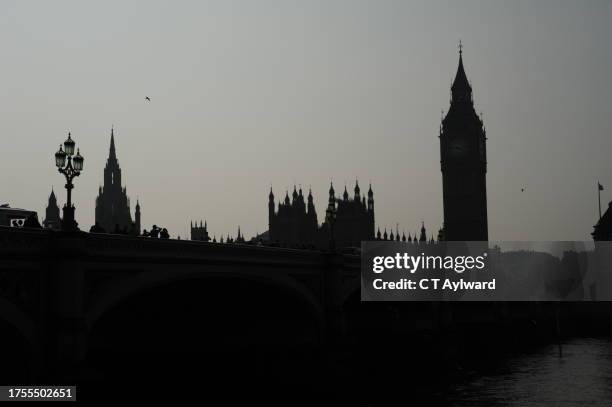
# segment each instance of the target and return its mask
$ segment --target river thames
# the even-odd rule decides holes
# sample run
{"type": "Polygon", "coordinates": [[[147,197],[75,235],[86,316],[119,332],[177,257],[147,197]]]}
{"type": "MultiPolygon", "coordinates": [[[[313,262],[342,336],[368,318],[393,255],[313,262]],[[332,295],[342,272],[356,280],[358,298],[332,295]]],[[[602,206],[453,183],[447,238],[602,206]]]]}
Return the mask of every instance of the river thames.
{"type": "Polygon", "coordinates": [[[573,406],[612,406],[612,338],[580,338],[563,341],[561,356],[557,344],[545,346],[527,354],[511,357],[500,367],[450,389],[445,398],[449,406],[520,406],[541,407],[554,406],[558,407],[573,406]]]}

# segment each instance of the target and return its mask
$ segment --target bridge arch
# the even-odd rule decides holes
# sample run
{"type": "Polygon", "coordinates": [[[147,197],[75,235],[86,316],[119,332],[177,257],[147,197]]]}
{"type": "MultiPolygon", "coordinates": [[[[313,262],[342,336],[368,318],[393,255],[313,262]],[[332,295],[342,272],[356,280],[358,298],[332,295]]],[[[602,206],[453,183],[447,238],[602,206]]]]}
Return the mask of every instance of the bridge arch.
{"type": "Polygon", "coordinates": [[[285,274],[260,273],[220,270],[196,270],[187,272],[157,271],[149,272],[145,271],[125,277],[118,278],[107,286],[86,311],[86,324],[90,333],[103,316],[131,298],[145,293],[150,290],[162,289],[168,286],[179,283],[204,283],[212,281],[240,281],[253,284],[253,288],[265,288],[270,291],[275,292],[293,299],[304,307],[315,322],[320,340],[324,330],[324,310],[320,300],[305,284],[285,274]]]}
{"type": "Polygon", "coordinates": [[[180,275],[132,276],[109,285],[87,315],[88,326],[86,363],[97,376],[121,386],[128,385],[134,390],[134,377],[149,388],[170,382],[186,384],[187,389],[200,389],[204,379],[208,390],[230,383],[250,384],[277,383],[282,379],[306,384],[318,375],[323,329],[323,312],[314,294],[298,281],[287,277],[254,276],[243,273],[219,271],[196,273],[184,273],[180,275]],[[164,383],[159,381],[164,376],[164,383]]]}

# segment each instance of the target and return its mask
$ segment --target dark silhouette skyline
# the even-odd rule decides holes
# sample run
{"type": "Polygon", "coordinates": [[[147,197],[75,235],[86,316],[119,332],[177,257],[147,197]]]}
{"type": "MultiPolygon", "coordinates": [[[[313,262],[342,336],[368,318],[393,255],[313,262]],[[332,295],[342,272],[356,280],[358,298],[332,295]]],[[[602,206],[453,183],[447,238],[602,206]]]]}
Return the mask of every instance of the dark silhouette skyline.
{"type": "MultiPolygon", "coordinates": [[[[1,201],[37,211],[0,206],[0,330],[1,384],[75,384],[82,400],[98,404],[186,404],[188,396],[206,404],[220,396],[221,404],[341,405],[460,405],[462,391],[487,403],[577,400],[608,404],[612,397],[609,339],[566,350],[567,340],[575,336],[609,337],[612,332],[612,305],[601,300],[610,283],[610,242],[579,242],[560,255],[486,247],[493,266],[509,265],[507,281],[527,295],[532,284],[543,283],[550,297],[577,302],[434,302],[364,302],[363,259],[354,248],[363,239],[381,239],[374,246],[444,254],[451,245],[437,240],[552,240],[588,237],[597,211],[595,180],[611,185],[610,139],[611,6],[606,2],[453,3],[380,1],[294,2],[187,2],[180,4],[138,1],[83,5],[63,2],[11,3],[0,17],[4,50],[1,134],[6,134],[0,182],[9,195],[1,201]],[[64,171],[69,202],[74,202],[80,230],[50,230],[58,225],[66,190],[51,161],[56,141],[71,130],[88,161],[75,186],[64,171]],[[531,360],[530,368],[555,374],[510,382],[507,374],[527,371],[515,358],[531,360]],[[127,185],[145,205],[144,219],[138,199],[132,213],[127,185]],[[532,356],[542,344],[555,349],[534,362],[532,356]],[[491,137],[487,142],[482,118],[473,107],[483,107],[491,137]],[[440,124],[439,111],[450,94],[450,108],[440,124]],[[453,50],[461,37],[469,45],[468,52],[453,50]],[[312,189],[292,188],[298,180],[312,183],[312,189]],[[113,127],[108,144],[109,123],[120,123],[117,141],[113,127]],[[317,245],[325,250],[294,250],[317,245]]],[[[592,235],[597,240],[610,238],[612,210],[602,213],[592,235]]],[[[61,215],[72,226],[73,205],[61,215]]],[[[551,250],[560,251],[566,244],[551,242],[551,250]]]]}
{"type": "MultiPolygon", "coordinates": [[[[422,221],[436,229],[443,215],[439,171],[439,145],[430,141],[439,134],[440,108],[448,109],[449,87],[456,71],[458,40],[463,38],[465,65],[489,133],[487,184],[490,238],[505,240],[588,239],[597,203],[592,186],[598,179],[607,187],[612,168],[604,152],[610,151],[609,103],[612,54],[604,40],[610,37],[608,2],[574,3],[560,7],[553,2],[498,4],[465,4],[449,14],[447,5],[434,2],[378,2],[357,7],[342,0],[321,15],[317,4],[303,4],[303,9],[284,6],[271,15],[266,8],[242,3],[245,13],[228,4],[188,4],[184,8],[144,7],[134,4],[96,9],[95,13],[61,4],[39,6],[50,19],[42,19],[27,5],[15,4],[2,27],[4,38],[14,38],[6,50],[5,110],[11,119],[0,124],[0,130],[12,140],[3,157],[5,168],[23,168],[23,154],[33,157],[17,178],[7,170],[1,182],[12,195],[2,199],[15,207],[35,209],[42,220],[51,186],[63,204],[62,181],[48,169],[48,151],[57,149],[53,140],[71,130],[88,154],[87,168],[74,192],[82,225],[95,223],[95,197],[107,155],[109,125],[115,124],[121,165],[130,197],[142,199],[145,223],[161,222],[175,235],[188,236],[189,220],[208,216],[211,234],[236,230],[237,223],[248,237],[268,227],[259,204],[270,183],[281,193],[298,181],[312,184],[317,209],[325,208],[330,175],[340,192],[359,178],[365,187],[372,180],[379,198],[377,222],[383,227],[412,229],[422,221]],[[232,190],[210,175],[222,171],[232,190]],[[165,198],[190,195],[194,197],[171,202],[165,198]],[[102,21],[113,21],[121,30],[112,30],[102,21]],[[31,78],[37,78],[37,86],[29,86],[31,78]],[[433,36],[423,42],[423,31],[433,36]]],[[[610,189],[602,192],[603,207],[611,200],[610,189]]]]}
{"type": "MultiPolygon", "coordinates": [[[[438,240],[487,241],[488,237],[486,182],[487,161],[486,152],[486,131],[474,108],[472,87],[468,80],[463,63],[462,46],[460,42],[458,67],[451,88],[451,102],[450,107],[440,126],[440,159],[442,171],[443,200],[444,218],[437,236],[438,240]]],[[[272,186],[268,198],[268,230],[254,239],[283,247],[328,248],[331,241],[339,247],[359,247],[362,241],[388,238],[380,234],[380,225],[376,225],[374,213],[374,195],[371,182],[366,196],[362,196],[358,180],[356,180],[351,200],[345,186],[342,198],[337,198],[332,182],[330,184],[328,202],[323,223],[319,225],[311,188],[306,201],[302,189],[294,186],[291,200],[287,189],[284,201],[279,200],[277,207],[272,186]],[[333,228],[330,224],[329,210],[333,212],[333,228]]],[[[99,188],[99,194],[96,200],[96,213],[95,228],[110,233],[129,233],[137,235],[141,234],[141,217],[140,206],[137,201],[134,223],[130,211],[130,203],[126,188],[122,186],[121,170],[117,157],[114,136],[114,127],[111,131],[109,155],[104,171],[104,185],[99,188]]],[[[193,240],[211,241],[206,225],[194,226],[191,220],[189,237],[193,240]]],[[[239,230],[235,240],[228,235],[226,241],[245,242],[239,230]]],[[[400,240],[399,229],[396,225],[395,239],[390,228],[390,240],[400,240]]],[[[427,237],[421,236],[420,241],[427,241],[427,237]]],[[[403,229],[403,241],[407,240],[403,229]]]]}
{"type": "MultiPolygon", "coordinates": [[[[451,89],[450,107],[440,126],[440,158],[442,173],[443,219],[442,226],[435,237],[439,240],[488,240],[487,198],[486,177],[487,168],[486,133],[482,119],[476,112],[470,83],[464,68],[462,44],[459,43],[459,61],[451,89]]],[[[254,239],[286,247],[324,248],[328,246],[331,234],[326,215],[319,226],[312,191],[309,187],[308,204],[304,201],[303,191],[294,185],[291,201],[287,189],[284,201],[279,200],[277,210],[272,189],[269,194],[268,211],[268,221],[269,229],[260,235],[254,235],[254,239]]],[[[111,131],[109,154],[104,171],[104,184],[100,187],[96,203],[95,231],[141,234],[141,215],[139,201],[136,205],[134,222],[131,215],[129,199],[126,188],[121,186],[122,174],[117,156],[114,137],[114,127],[111,131]]],[[[365,196],[360,196],[360,188],[356,180],[353,199],[349,199],[346,184],[342,198],[336,198],[333,183],[330,187],[327,208],[333,207],[338,217],[334,239],[340,247],[359,246],[360,241],[377,239],[386,240],[387,226],[383,226],[384,234],[380,233],[381,225],[375,224],[373,191],[370,184],[367,201],[365,196]]],[[[53,191],[49,199],[43,226],[53,228],[61,221],[56,215],[57,201],[53,191]]],[[[211,240],[206,226],[194,226],[192,221],[189,235],[183,237],[207,241],[211,240]]],[[[598,239],[606,235],[604,221],[599,221],[592,235],[598,239]]],[[[239,234],[234,238],[228,233],[221,232],[220,242],[226,234],[226,241],[237,242],[245,241],[244,235],[239,234]]],[[[409,228],[409,240],[405,235],[406,226],[402,225],[402,239],[397,225],[394,239],[412,241],[409,228]]],[[[389,236],[393,236],[393,227],[389,227],[389,236]]],[[[180,229],[174,237],[180,237],[180,229]]],[[[598,182],[599,192],[603,189],[598,182]]]]}

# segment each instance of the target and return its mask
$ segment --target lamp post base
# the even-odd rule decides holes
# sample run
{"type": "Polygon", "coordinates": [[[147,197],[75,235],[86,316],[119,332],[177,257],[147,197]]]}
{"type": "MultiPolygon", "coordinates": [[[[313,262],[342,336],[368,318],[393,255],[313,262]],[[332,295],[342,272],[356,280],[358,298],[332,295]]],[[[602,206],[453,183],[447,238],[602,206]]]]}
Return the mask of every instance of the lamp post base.
{"type": "Polygon", "coordinates": [[[72,232],[73,231],[78,231],[78,224],[75,220],[74,213],[75,213],[75,209],[74,205],[68,206],[64,204],[63,211],[63,218],[61,223],[61,227],[62,231],[72,232]]]}

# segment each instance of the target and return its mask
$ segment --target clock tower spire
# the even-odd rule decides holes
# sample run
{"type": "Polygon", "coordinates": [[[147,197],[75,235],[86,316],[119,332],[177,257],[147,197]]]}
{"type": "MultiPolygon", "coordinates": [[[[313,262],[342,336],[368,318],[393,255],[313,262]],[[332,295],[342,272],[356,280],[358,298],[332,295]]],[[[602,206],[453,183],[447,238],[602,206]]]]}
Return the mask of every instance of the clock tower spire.
{"type": "Polygon", "coordinates": [[[445,241],[488,241],[488,231],[486,187],[486,135],[482,121],[474,109],[471,86],[467,78],[463,63],[463,45],[459,44],[459,63],[451,89],[452,98],[448,112],[442,121],[440,135],[441,167],[443,183],[444,231],[445,241]]]}

